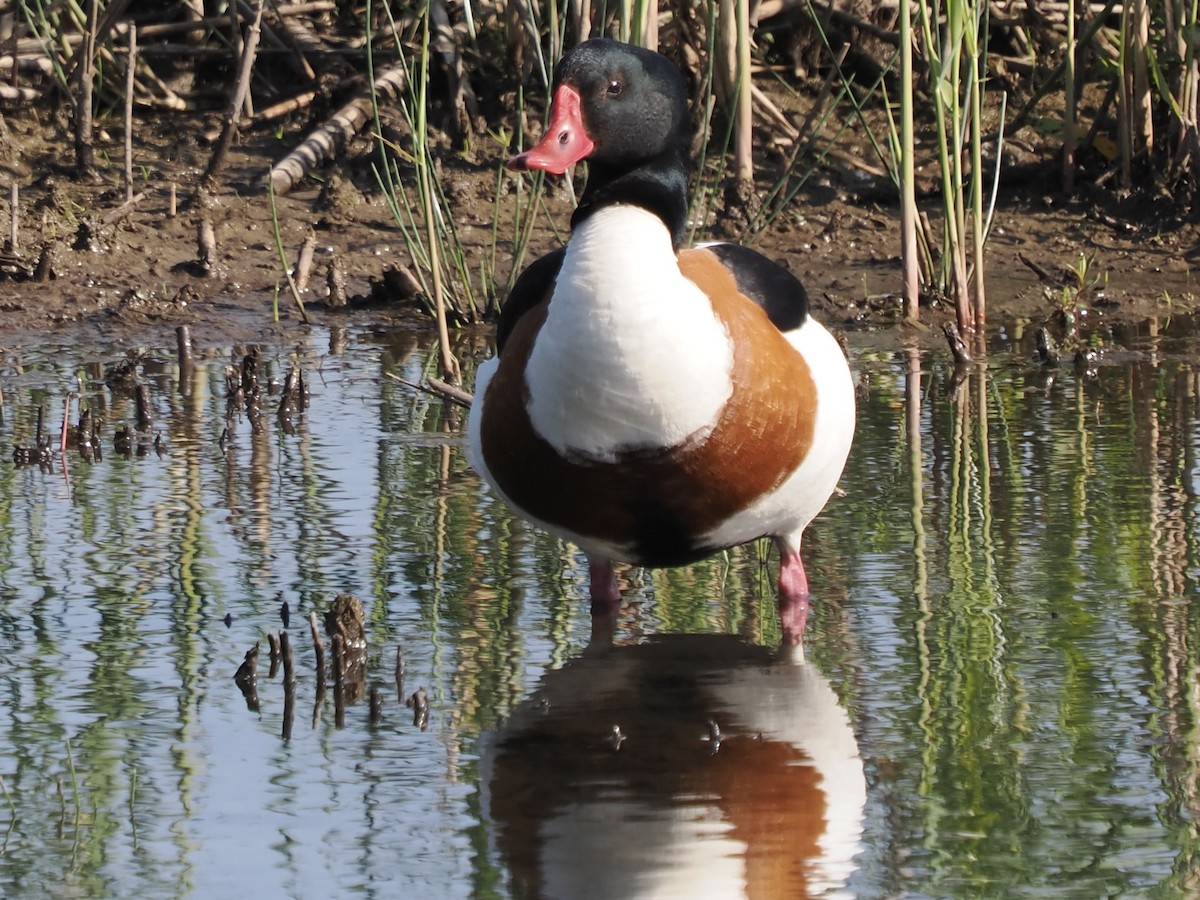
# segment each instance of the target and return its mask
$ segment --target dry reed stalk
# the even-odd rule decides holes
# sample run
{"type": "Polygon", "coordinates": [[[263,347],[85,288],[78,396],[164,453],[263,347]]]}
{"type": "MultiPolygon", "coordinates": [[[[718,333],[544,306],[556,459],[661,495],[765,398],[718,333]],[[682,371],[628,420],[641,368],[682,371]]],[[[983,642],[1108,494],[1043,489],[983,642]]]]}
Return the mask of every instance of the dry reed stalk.
{"type": "Polygon", "coordinates": [[[132,137],[133,103],[137,54],[137,27],[133,26],[128,29],[128,41],[125,92],[124,121],[124,168],[126,195],[126,201],[132,201],[133,195],[132,137]]]}
{"type": "Polygon", "coordinates": [[[752,185],[754,176],[753,153],[753,130],[750,61],[749,10],[748,0],[719,0],[719,22],[720,34],[719,49],[723,62],[722,68],[727,86],[725,102],[727,113],[733,118],[734,176],[740,185],[752,185]]]}
{"type": "Polygon", "coordinates": [[[1133,120],[1136,131],[1141,136],[1148,154],[1153,152],[1155,140],[1153,117],[1153,101],[1152,86],[1147,67],[1147,57],[1151,47],[1150,26],[1150,12],[1146,0],[1131,0],[1131,32],[1133,55],[1133,120]]]}
{"type": "Polygon", "coordinates": [[[574,37],[576,43],[588,40],[591,34],[592,5],[591,0],[568,0],[568,7],[570,19],[574,29],[574,37]]]}
{"type": "Polygon", "coordinates": [[[919,321],[920,273],[919,269],[921,256],[917,240],[917,207],[915,195],[915,138],[913,85],[914,81],[911,10],[908,3],[901,3],[900,22],[901,114],[900,140],[901,164],[900,180],[901,198],[901,252],[904,307],[904,320],[915,323],[919,321]]]}
{"type": "MultiPolygon", "coordinates": [[[[249,92],[249,85],[258,46],[265,0],[255,0],[254,9],[254,17],[247,32],[244,49],[240,57],[237,81],[227,110],[223,129],[204,175],[201,180],[201,184],[212,184],[223,167],[234,136],[237,130],[239,113],[249,92]]],[[[234,6],[234,14],[236,23],[236,6],[234,6]]],[[[240,35],[240,29],[235,27],[235,31],[240,35]]]]}
{"type": "Polygon", "coordinates": [[[10,219],[9,248],[14,254],[19,252],[19,183],[14,179],[10,185],[10,219]]]}
{"type": "Polygon", "coordinates": [[[85,34],[82,63],[76,66],[78,77],[75,111],[75,137],[76,165],[80,174],[90,176],[94,170],[94,153],[92,129],[92,106],[95,52],[98,21],[98,0],[88,0],[85,34]]]}

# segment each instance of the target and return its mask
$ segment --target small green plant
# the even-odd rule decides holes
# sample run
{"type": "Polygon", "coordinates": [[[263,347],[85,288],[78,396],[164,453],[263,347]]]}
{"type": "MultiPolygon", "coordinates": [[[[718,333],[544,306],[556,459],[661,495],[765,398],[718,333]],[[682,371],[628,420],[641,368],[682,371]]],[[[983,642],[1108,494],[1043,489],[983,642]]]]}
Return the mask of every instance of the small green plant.
{"type": "Polygon", "coordinates": [[[1044,294],[1062,317],[1066,332],[1066,338],[1069,343],[1077,342],[1080,338],[1078,329],[1081,311],[1090,301],[1097,291],[1107,283],[1107,274],[1097,270],[1095,252],[1086,255],[1081,252],[1070,270],[1070,279],[1056,291],[1046,287],[1044,294]]]}

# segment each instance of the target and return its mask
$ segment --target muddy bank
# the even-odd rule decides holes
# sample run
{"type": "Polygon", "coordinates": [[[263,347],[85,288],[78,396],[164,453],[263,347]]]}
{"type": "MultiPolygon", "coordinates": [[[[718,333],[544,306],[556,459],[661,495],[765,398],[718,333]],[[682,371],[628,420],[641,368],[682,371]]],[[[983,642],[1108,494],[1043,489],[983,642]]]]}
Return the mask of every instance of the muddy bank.
{"type": "MultiPolygon", "coordinates": [[[[160,119],[142,132],[136,203],[127,209],[116,164],[102,170],[96,183],[75,180],[66,166],[63,136],[30,117],[8,120],[8,143],[19,147],[20,170],[8,174],[20,183],[18,246],[0,256],[0,308],[5,342],[58,329],[89,329],[129,340],[188,322],[200,341],[234,339],[301,322],[301,313],[287,290],[268,199],[260,187],[263,174],[281,153],[280,141],[258,134],[234,149],[226,182],[202,207],[187,204],[209,151],[187,135],[203,134],[202,126],[160,119]],[[203,219],[211,223],[216,252],[205,260],[199,234],[203,219]],[[42,253],[51,253],[47,280],[35,280],[42,253]]],[[[989,319],[994,323],[1020,317],[1040,322],[1068,300],[1103,317],[1129,321],[1190,311],[1196,303],[1191,267],[1198,236],[1195,224],[1165,199],[1122,198],[1099,188],[1068,201],[1050,187],[1055,161],[1032,158],[1007,174],[987,251],[989,319]],[[1082,293],[1077,266],[1088,259],[1082,293]]],[[[857,168],[833,165],[816,176],[755,246],[782,260],[802,278],[822,319],[844,329],[889,329],[897,342],[912,340],[912,329],[898,327],[900,275],[897,209],[888,183],[857,168]]],[[[365,141],[333,167],[278,201],[281,245],[291,266],[311,228],[316,240],[311,282],[301,297],[313,322],[429,323],[421,303],[402,291],[380,288],[388,266],[412,267],[412,260],[390,211],[373,183],[365,141]],[[331,309],[326,269],[335,259],[343,272],[349,306],[331,309]]],[[[499,154],[480,151],[470,160],[449,153],[440,168],[445,194],[473,269],[494,253],[497,280],[511,268],[511,235],[493,235],[499,154]]],[[[529,253],[545,252],[569,231],[570,191],[558,183],[546,196],[546,216],[529,253]]],[[[936,327],[950,312],[935,301],[924,309],[925,321],[936,327]]],[[[100,158],[119,159],[119,146],[100,144],[100,158]]],[[[5,202],[3,220],[7,237],[10,210],[5,202]]]]}

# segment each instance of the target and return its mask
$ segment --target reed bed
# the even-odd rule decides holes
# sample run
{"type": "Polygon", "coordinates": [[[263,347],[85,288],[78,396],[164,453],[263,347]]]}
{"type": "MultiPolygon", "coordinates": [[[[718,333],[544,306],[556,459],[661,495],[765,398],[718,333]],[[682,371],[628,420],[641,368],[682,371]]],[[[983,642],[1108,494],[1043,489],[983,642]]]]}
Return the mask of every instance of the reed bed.
{"type": "MultiPolygon", "coordinates": [[[[979,332],[986,322],[985,252],[1007,134],[1036,122],[1036,149],[1061,160],[1061,191],[1149,189],[1189,204],[1200,172],[1200,68],[1196,60],[1197,5],[1151,0],[882,0],[708,0],[698,3],[637,0],[474,0],[385,3],[380,0],[176,0],[17,0],[0,13],[0,107],[7,118],[31,109],[62,111],[73,143],[64,150],[81,176],[113,180],[133,204],[132,150],[140,120],[170,114],[181,128],[197,128],[223,112],[208,168],[192,191],[222,189],[223,153],[231,142],[255,130],[273,131],[287,149],[260,180],[276,196],[318,182],[369,136],[375,147],[360,160],[388,202],[409,254],[414,292],[443,330],[494,314],[539,229],[548,227],[541,177],[497,175],[489,246],[482,254],[464,242],[441,175],[449,160],[495,165],[541,127],[554,65],[568,47],[590,36],[608,35],[660,48],[689,72],[697,130],[692,235],[720,234],[752,243],[790,213],[813,173],[846,166],[885,172],[899,213],[896,289],[906,319],[916,320],[930,299],[952,303],[960,332],[979,332]],[[124,168],[96,159],[92,134],[120,126],[126,133],[124,168]],[[851,147],[871,147],[873,162],[851,147]],[[917,184],[918,171],[937,174],[917,184]]],[[[0,118],[0,152],[14,140],[0,118]]]]}

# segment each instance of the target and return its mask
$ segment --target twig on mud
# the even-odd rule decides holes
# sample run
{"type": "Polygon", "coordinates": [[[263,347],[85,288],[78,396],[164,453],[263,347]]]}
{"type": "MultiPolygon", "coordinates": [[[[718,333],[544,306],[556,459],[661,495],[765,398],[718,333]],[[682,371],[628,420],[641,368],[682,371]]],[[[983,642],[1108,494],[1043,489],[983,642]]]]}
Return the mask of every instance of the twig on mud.
{"type": "Polygon", "coordinates": [[[319,94],[314,90],[310,90],[274,104],[257,112],[252,120],[254,124],[261,124],[285,117],[293,112],[307,108],[316,98],[319,94]]]}
{"type": "Polygon", "coordinates": [[[1022,252],[1018,252],[1018,259],[1037,276],[1044,283],[1053,285],[1059,282],[1054,276],[1038,263],[1022,252]]]}
{"type": "Polygon", "coordinates": [[[416,390],[442,397],[469,409],[474,397],[471,393],[432,377],[428,378],[425,384],[415,383],[387,371],[386,376],[416,390]]]}
{"type": "Polygon", "coordinates": [[[137,204],[145,197],[145,193],[143,192],[135,195],[131,195],[123,204],[104,214],[100,219],[100,224],[105,226],[114,224],[127,216],[135,209],[137,204]]]}
{"type": "Polygon", "coordinates": [[[302,292],[308,288],[316,245],[316,234],[310,225],[298,254],[294,278],[298,290],[302,292]]]}

